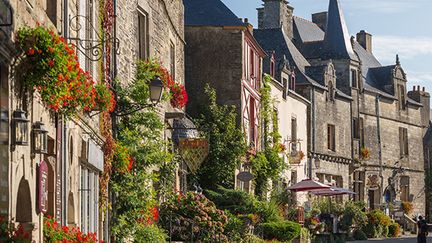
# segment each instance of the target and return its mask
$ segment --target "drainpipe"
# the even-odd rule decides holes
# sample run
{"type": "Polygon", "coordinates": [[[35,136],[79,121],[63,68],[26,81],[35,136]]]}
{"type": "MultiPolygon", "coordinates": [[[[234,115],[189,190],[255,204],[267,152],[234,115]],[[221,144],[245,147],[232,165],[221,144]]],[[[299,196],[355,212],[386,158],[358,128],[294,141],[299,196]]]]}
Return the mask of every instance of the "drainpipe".
{"type": "MultiPolygon", "coordinates": [[[[62,126],[62,136],[61,147],[62,155],[61,159],[62,163],[62,173],[61,171],[62,179],[62,188],[61,192],[62,200],[62,214],[61,225],[67,225],[67,188],[68,188],[67,181],[67,144],[66,145],[67,139],[67,133],[66,120],[64,116],[62,116],[60,124],[58,124],[62,126]]],[[[63,36],[66,40],[69,36],[69,21],[68,14],[69,16],[68,5],[68,0],[63,0],[63,36]]]]}
{"type": "Polygon", "coordinates": [[[311,147],[311,155],[312,155],[309,159],[309,166],[308,175],[309,179],[313,179],[313,161],[315,160],[314,155],[315,157],[315,124],[316,126],[315,117],[315,104],[314,87],[312,87],[310,91],[311,102],[310,106],[310,118],[311,122],[310,126],[311,132],[310,131],[311,137],[311,143],[310,141],[311,147]]]}
{"type": "Polygon", "coordinates": [[[380,103],[379,105],[380,100],[380,96],[378,94],[376,97],[376,108],[377,126],[377,130],[378,148],[379,164],[380,168],[379,175],[381,180],[380,195],[380,200],[383,195],[383,191],[384,183],[383,185],[384,180],[383,175],[382,153],[381,137],[380,126],[380,103]]]}

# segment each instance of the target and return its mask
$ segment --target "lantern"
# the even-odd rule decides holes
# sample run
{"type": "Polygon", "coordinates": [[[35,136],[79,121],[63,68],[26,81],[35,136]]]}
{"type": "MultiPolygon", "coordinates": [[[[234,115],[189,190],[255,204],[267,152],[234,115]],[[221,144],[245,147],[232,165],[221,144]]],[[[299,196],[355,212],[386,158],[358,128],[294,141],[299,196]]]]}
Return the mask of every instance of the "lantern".
{"type": "Polygon", "coordinates": [[[160,77],[156,76],[150,83],[150,101],[154,104],[159,103],[161,99],[163,93],[164,85],[160,77]]]}
{"type": "Polygon", "coordinates": [[[33,126],[33,152],[39,154],[46,154],[48,149],[48,142],[47,135],[48,131],[45,128],[45,127],[44,123],[40,122],[36,122],[33,126]]]}
{"type": "Polygon", "coordinates": [[[12,123],[13,128],[12,131],[12,143],[15,145],[27,146],[29,138],[28,133],[28,125],[29,121],[26,117],[26,113],[22,110],[17,110],[13,112],[12,123]]]}

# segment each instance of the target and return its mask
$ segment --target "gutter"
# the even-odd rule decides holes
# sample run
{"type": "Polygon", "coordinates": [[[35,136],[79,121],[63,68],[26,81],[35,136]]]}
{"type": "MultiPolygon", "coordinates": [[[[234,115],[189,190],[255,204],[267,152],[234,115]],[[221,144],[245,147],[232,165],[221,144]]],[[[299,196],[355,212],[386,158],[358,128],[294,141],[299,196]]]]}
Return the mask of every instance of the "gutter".
{"type": "MultiPolygon", "coordinates": [[[[380,166],[379,172],[379,176],[381,180],[380,195],[380,197],[384,196],[383,195],[384,180],[383,173],[382,153],[381,135],[380,126],[380,103],[379,105],[380,100],[380,96],[378,94],[376,97],[376,108],[377,126],[377,135],[379,150],[378,149],[379,161],[379,168],[380,166]]],[[[380,199],[381,202],[381,198],[380,199]]]]}
{"type": "Polygon", "coordinates": [[[311,101],[310,104],[310,116],[311,124],[310,126],[311,132],[310,131],[311,139],[310,137],[311,142],[311,155],[309,159],[309,168],[308,173],[309,179],[314,179],[312,178],[313,172],[313,162],[315,155],[315,130],[316,126],[315,119],[315,98],[314,94],[315,88],[316,87],[312,86],[310,92],[311,101]]]}

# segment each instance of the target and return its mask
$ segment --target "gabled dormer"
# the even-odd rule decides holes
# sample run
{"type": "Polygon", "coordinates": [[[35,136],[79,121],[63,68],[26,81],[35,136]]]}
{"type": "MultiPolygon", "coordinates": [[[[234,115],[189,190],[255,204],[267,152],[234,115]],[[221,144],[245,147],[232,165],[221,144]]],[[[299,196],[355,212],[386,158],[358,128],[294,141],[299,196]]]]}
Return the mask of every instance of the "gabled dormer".
{"type": "Polygon", "coordinates": [[[334,101],[335,96],[336,92],[337,83],[336,74],[336,70],[331,60],[326,62],[322,65],[316,66],[312,66],[306,67],[306,73],[307,75],[315,80],[327,89],[327,100],[330,101],[334,101]]]}
{"type": "Polygon", "coordinates": [[[394,93],[398,100],[398,106],[399,110],[404,110],[406,109],[407,99],[407,87],[406,89],[407,80],[406,75],[400,64],[399,59],[397,55],[396,65],[394,69],[393,68],[392,77],[393,82],[394,93]]]}

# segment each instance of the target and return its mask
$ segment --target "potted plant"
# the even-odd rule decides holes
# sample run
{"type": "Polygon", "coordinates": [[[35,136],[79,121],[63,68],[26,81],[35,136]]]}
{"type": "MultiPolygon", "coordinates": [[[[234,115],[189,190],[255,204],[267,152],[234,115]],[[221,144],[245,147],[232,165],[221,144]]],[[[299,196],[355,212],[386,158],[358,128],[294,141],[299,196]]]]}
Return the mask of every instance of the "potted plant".
{"type": "Polygon", "coordinates": [[[370,158],[370,150],[368,149],[369,148],[363,147],[360,152],[361,156],[362,159],[367,160],[370,158]]]}

